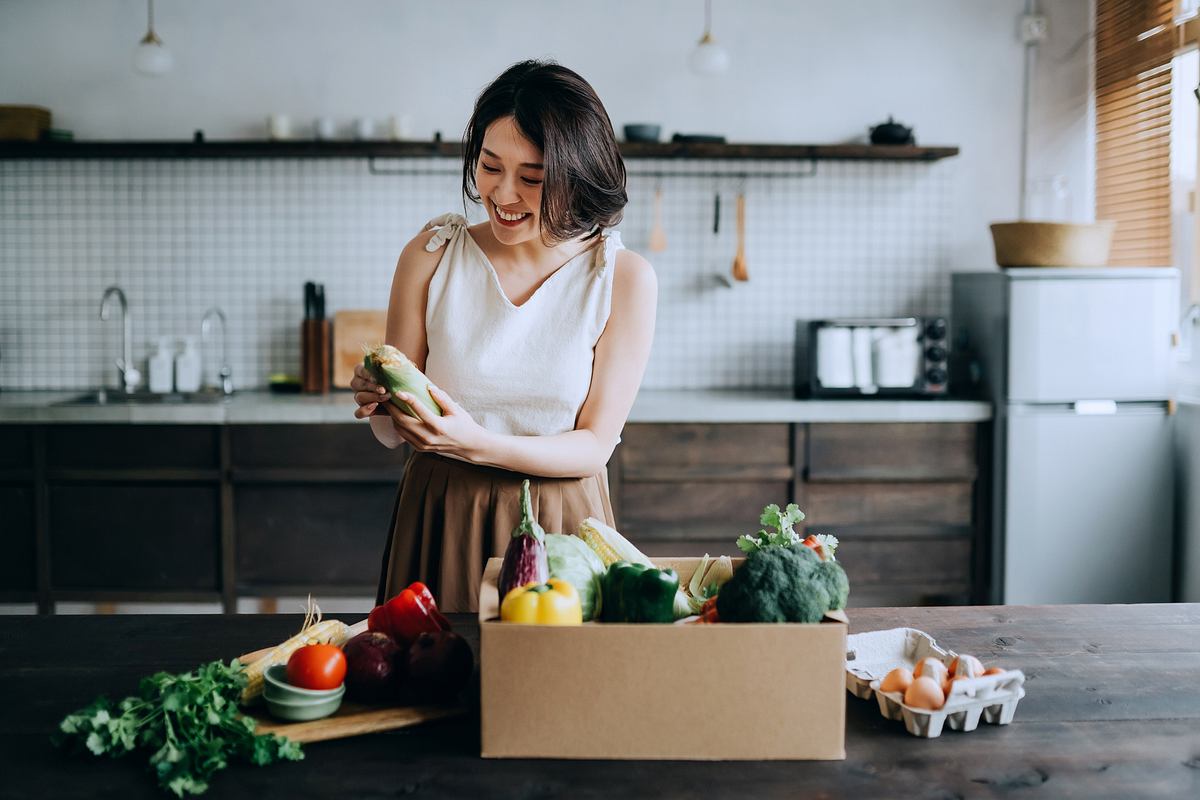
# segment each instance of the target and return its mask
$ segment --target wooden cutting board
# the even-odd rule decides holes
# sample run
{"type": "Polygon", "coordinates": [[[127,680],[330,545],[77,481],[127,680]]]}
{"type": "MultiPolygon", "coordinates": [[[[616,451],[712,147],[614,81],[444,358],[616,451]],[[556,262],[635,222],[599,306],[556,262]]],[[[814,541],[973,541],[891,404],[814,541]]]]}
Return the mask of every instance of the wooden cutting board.
{"type": "Polygon", "coordinates": [[[243,712],[257,721],[256,734],[274,733],[300,743],[323,741],[403,728],[434,720],[462,716],[468,712],[465,706],[415,706],[379,707],[343,702],[339,710],[329,717],[305,722],[288,722],[274,719],[261,704],[243,712]]]}
{"type": "MultiPolygon", "coordinates": [[[[465,705],[441,706],[397,706],[385,707],[344,702],[334,714],[321,719],[302,722],[292,722],[275,719],[268,711],[261,697],[254,705],[243,709],[243,714],[256,720],[256,734],[274,733],[300,743],[330,740],[408,727],[432,720],[462,716],[468,712],[465,705]]],[[[237,657],[241,663],[248,664],[269,653],[273,647],[267,647],[237,657]]],[[[367,619],[350,626],[349,631],[352,636],[367,630],[367,619]]]]}
{"type": "Polygon", "coordinates": [[[349,388],[355,366],[363,361],[363,345],[373,347],[384,342],[386,327],[386,310],[340,310],[335,313],[333,324],[333,362],[332,379],[334,388],[349,388]]]}

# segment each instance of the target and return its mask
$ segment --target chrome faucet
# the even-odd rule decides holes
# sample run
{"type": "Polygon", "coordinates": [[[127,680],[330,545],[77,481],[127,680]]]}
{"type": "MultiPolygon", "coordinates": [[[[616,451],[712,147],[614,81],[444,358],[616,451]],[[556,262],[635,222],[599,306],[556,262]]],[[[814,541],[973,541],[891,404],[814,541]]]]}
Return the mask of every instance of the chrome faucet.
{"type": "Polygon", "coordinates": [[[110,299],[115,296],[119,303],[122,319],[122,357],[114,361],[120,373],[123,391],[128,394],[133,393],[141,381],[141,372],[133,365],[132,352],[131,321],[128,305],[124,292],[118,286],[110,286],[105,290],[100,307],[100,319],[104,321],[108,320],[111,306],[110,299]]]}
{"type": "Polygon", "coordinates": [[[231,375],[231,368],[228,361],[227,334],[227,318],[221,309],[217,307],[211,307],[204,314],[201,323],[201,351],[203,355],[204,343],[211,331],[213,319],[220,321],[221,335],[221,363],[219,371],[221,390],[224,395],[231,395],[233,391],[233,385],[231,375]]]}

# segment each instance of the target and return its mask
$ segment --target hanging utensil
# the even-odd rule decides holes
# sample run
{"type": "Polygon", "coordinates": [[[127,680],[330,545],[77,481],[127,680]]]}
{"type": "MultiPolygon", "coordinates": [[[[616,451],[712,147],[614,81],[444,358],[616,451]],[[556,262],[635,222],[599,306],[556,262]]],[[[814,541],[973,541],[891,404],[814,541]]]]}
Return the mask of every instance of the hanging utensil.
{"type": "Polygon", "coordinates": [[[737,249],[732,268],[732,273],[734,280],[744,282],[749,280],[745,256],[745,197],[744,192],[739,192],[736,203],[737,249]]]}
{"type": "Polygon", "coordinates": [[[661,252],[666,250],[667,246],[667,241],[665,231],[662,226],[661,216],[662,214],[662,192],[661,188],[656,188],[655,192],[653,210],[653,224],[649,239],[649,249],[653,252],[661,252]]]}
{"type": "MultiPolygon", "coordinates": [[[[714,194],[713,223],[713,236],[711,242],[711,251],[714,266],[719,263],[719,233],[721,206],[720,192],[718,188],[714,194]]],[[[724,286],[731,288],[733,283],[723,269],[714,269],[716,279],[724,286]]]]}

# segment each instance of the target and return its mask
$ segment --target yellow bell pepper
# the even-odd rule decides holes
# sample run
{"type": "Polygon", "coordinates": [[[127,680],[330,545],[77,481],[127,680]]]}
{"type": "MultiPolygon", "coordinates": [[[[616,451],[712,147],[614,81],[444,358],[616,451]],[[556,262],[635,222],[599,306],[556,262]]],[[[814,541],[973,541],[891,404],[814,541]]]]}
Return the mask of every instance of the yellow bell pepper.
{"type": "Polygon", "coordinates": [[[578,625],[582,623],[581,603],[576,588],[567,581],[557,578],[550,578],[545,584],[532,582],[510,590],[501,603],[500,616],[502,621],[526,624],[555,625],[578,625]]]}

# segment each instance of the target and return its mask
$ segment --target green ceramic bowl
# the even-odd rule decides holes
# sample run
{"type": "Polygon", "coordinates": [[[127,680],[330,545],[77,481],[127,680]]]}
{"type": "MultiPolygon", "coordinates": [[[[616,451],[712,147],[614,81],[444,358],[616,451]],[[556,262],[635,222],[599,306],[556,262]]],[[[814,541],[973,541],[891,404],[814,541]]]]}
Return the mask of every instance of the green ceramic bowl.
{"type": "Polygon", "coordinates": [[[288,701],[276,700],[269,696],[264,696],[266,707],[271,715],[282,720],[299,722],[319,719],[330,715],[337,711],[341,704],[344,691],[344,686],[339,693],[325,699],[298,701],[288,701]]]}
{"type": "Polygon", "coordinates": [[[264,674],[264,697],[281,702],[294,704],[315,703],[328,700],[336,696],[340,698],[345,690],[344,684],[333,689],[323,690],[315,690],[298,687],[287,682],[286,665],[279,664],[269,667],[264,674]]]}

